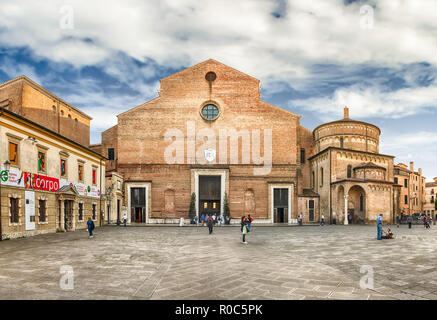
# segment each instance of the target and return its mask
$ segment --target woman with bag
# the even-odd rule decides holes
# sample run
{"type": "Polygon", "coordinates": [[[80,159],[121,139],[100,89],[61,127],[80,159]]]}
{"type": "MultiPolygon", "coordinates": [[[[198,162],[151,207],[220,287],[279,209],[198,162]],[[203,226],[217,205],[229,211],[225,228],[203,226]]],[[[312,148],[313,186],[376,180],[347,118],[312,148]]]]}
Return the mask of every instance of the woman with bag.
{"type": "Polygon", "coordinates": [[[242,235],[243,239],[242,237],[242,243],[247,244],[246,239],[245,241],[245,237],[248,231],[247,226],[247,220],[245,216],[243,216],[241,220],[241,230],[243,237],[242,235]]]}

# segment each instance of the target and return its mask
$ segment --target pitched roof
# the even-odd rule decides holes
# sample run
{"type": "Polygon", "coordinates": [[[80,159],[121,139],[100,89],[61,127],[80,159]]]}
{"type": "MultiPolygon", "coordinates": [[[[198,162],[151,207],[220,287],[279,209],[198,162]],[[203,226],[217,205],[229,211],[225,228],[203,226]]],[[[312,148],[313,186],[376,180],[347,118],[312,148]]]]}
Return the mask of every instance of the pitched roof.
{"type": "Polygon", "coordinates": [[[381,166],[379,166],[375,164],[372,162],[366,162],[368,163],[363,163],[355,167],[354,168],[354,169],[363,168],[374,168],[386,170],[386,168],[381,166]]]}

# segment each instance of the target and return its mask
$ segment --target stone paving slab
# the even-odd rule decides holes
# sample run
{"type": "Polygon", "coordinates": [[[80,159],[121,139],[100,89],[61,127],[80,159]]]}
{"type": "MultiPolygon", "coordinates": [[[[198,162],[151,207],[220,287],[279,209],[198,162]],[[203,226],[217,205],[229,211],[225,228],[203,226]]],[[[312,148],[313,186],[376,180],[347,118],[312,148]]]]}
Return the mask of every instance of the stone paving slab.
{"type": "Polygon", "coordinates": [[[182,227],[150,226],[146,228],[106,226],[97,228],[94,239],[89,239],[86,232],[79,232],[49,234],[0,242],[0,299],[197,299],[201,300],[222,299],[290,299],[294,300],[323,299],[377,300],[396,299],[426,299],[437,300],[437,254],[436,250],[437,228],[425,230],[420,226],[393,228],[396,236],[394,240],[376,240],[376,228],[372,226],[324,226],[286,227],[256,226],[247,236],[248,245],[242,244],[239,228],[229,227],[215,228],[213,235],[209,235],[206,227],[182,227]],[[74,290],[63,290],[60,286],[61,275],[60,268],[64,266],[72,266],[74,274],[74,290]],[[360,279],[367,274],[359,272],[363,266],[370,266],[373,271],[374,288],[370,289],[360,288],[360,279]]]}

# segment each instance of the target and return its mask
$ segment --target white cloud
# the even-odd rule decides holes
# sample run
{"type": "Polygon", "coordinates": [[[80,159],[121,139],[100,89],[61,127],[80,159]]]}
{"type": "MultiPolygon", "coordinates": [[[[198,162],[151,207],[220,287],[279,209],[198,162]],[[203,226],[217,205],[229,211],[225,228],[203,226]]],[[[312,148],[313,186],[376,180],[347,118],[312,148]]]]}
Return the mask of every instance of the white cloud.
{"type": "Polygon", "coordinates": [[[414,114],[420,111],[431,107],[436,108],[437,84],[426,87],[403,88],[395,91],[381,91],[381,87],[360,88],[354,87],[337,89],[332,97],[312,98],[301,100],[293,100],[293,106],[301,107],[319,112],[322,116],[329,117],[333,115],[341,115],[343,106],[351,106],[353,113],[352,118],[385,117],[398,118],[414,114]]]}
{"type": "Polygon", "coordinates": [[[437,38],[435,34],[437,23],[433,13],[437,12],[437,3],[427,0],[405,1],[401,0],[379,1],[375,10],[374,29],[366,30],[360,29],[360,2],[345,6],[343,0],[294,0],[288,2],[286,15],[278,20],[270,14],[277,5],[274,1],[267,0],[257,1],[194,1],[138,1],[77,0],[73,2],[75,29],[62,31],[59,26],[61,4],[55,0],[48,0],[43,3],[17,0],[0,4],[0,27],[5,28],[0,37],[0,43],[9,46],[28,46],[38,55],[54,61],[69,62],[77,66],[97,63],[120,51],[141,61],[149,57],[162,64],[178,67],[198,62],[211,57],[230,64],[258,77],[287,78],[304,75],[308,64],[320,61],[347,64],[368,62],[386,64],[409,63],[419,61],[426,61],[437,65],[437,38]]]}

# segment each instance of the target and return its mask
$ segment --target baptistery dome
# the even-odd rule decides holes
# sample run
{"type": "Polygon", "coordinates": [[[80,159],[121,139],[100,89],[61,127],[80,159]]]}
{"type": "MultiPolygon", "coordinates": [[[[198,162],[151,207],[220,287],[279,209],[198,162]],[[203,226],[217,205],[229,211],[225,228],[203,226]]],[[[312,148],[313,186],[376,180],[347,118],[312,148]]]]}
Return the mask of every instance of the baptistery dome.
{"type": "Polygon", "coordinates": [[[375,153],[379,153],[379,137],[381,132],[379,128],[372,124],[361,121],[355,120],[349,118],[349,108],[345,107],[344,110],[344,118],[342,119],[320,125],[314,129],[313,134],[316,146],[316,151],[317,153],[329,147],[333,147],[375,153]]]}

